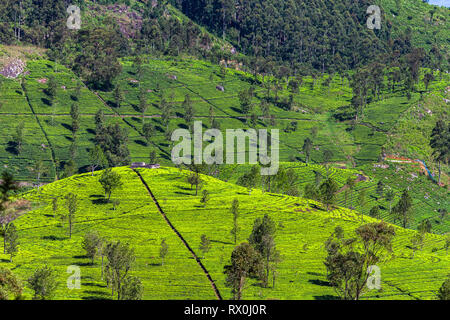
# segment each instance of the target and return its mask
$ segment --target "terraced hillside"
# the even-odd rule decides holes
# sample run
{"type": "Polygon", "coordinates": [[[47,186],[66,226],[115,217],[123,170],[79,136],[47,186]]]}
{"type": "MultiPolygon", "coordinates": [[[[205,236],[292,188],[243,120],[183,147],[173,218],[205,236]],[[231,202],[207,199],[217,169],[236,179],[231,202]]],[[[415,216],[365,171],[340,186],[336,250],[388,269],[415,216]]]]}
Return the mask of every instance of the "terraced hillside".
{"type": "Polygon", "coordinates": [[[333,118],[339,107],[348,106],[352,95],[346,79],[334,74],[329,86],[324,84],[329,76],[314,80],[305,76],[298,92],[292,92],[285,81],[275,90],[270,77],[259,77],[257,82],[251,74],[231,68],[222,69],[217,65],[193,59],[144,59],[142,82],[137,81],[136,66],[130,60],[122,60],[123,71],[118,80],[124,95],[124,101],[118,109],[114,102],[114,92],[91,91],[67,68],[46,60],[30,60],[27,64],[28,73],[21,84],[19,80],[3,80],[0,98],[1,103],[0,134],[4,150],[0,154],[0,165],[7,166],[21,181],[34,179],[33,164],[40,156],[48,169],[42,179],[49,181],[55,180],[55,168],[60,172],[69,159],[72,142],[72,129],[69,109],[75,103],[74,92],[80,87],[79,107],[80,111],[80,122],[74,160],[80,173],[86,171],[89,164],[88,151],[92,148],[95,136],[94,114],[100,109],[104,112],[107,123],[118,123],[128,130],[128,145],[132,161],[147,161],[150,151],[156,151],[159,163],[170,164],[171,145],[161,118],[163,111],[161,105],[163,98],[171,107],[169,133],[178,128],[186,128],[182,104],[187,94],[191,98],[195,119],[203,121],[204,126],[211,127],[211,114],[222,130],[251,127],[280,130],[280,157],[281,161],[305,160],[300,150],[305,137],[313,136],[312,161],[321,163],[324,148],[333,152],[333,161],[359,165],[378,160],[383,147],[397,149],[398,141],[409,134],[401,130],[405,121],[415,121],[426,128],[416,137],[424,137],[411,144],[404,152],[414,153],[416,149],[428,162],[431,150],[417,148],[423,142],[435,121],[446,108],[444,99],[449,97],[445,87],[449,79],[449,74],[438,75],[422,98],[417,93],[409,100],[398,90],[393,93],[385,91],[383,100],[370,103],[366,109],[363,121],[355,126],[348,121],[340,122],[333,118]],[[24,151],[17,155],[10,146],[17,119],[23,119],[25,127],[24,151]],[[255,124],[251,123],[251,114],[242,114],[239,96],[240,91],[251,87],[254,91],[253,112],[256,117],[255,124]],[[54,76],[57,83],[56,98],[52,105],[45,90],[50,76],[54,76]],[[143,137],[143,122],[153,123],[155,129],[148,145],[143,137]],[[138,94],[142,90],[146,92],[148,107],[143,115],[139,110],[138,94]],[[416,115],[427,109],[432,113],[419,120],[416,115]],[[285,105],[292,95],[293,102],[289,109],[285,105]],[[224,86],[224,91],[217,90],[217,86],[224,86]],[[264,102],[269,110],[263,112],[264,102]],[[406,119],[398,126],[399,119],[406,119]]]}
{"type": "MultiPolygon", "coordinates": [[[[420,173],[419,168],[406,165],[386,162],[386,164],[375,163],[362,166],[356,169],[347,169],[343,166],[336,165],[328,169],[329,175],[339,186],[337,197],[337,204],[343,207],[352,207],[356,210],[368,214],[370,209],[375,206],[380,206],[380,218],[391,223],[395,223],[394,216],[390,214],[390,210],[398,201],[403,190],[407,189],[413,199],[412,208],[413,218],[407,228],[416,229],[423,220],[429,219],[434,233],[443,234],[450,232],[450,222],[446,216],[442,216],[440,209],[449,210],[450,206],[448,191],[444,188],[440,188],[426,176],[420,173]],[[346,193],[346,182],[349,177],[357,178],[362,176],[351,193],[346,193]],[[358,195],[365,189],[367,201],[362,208],[359,202],[358,195]],[[395,194],[391,201],[386,200],[386,193],[390,188],[395,194]],[[380,180],[383,184],[383,193],[377,192],[377,186],[380,180]]],[[[280,167],[284,170],[293,169],[300,179],[296,186],[302,193],[306,184],[315,182],[315,172],[320,173],[322,177],[326,177],[327,170],[324,165],[297,163],[281,163],[280,167]]],[[[231,165],[223,168],[217,176],[222,180],[236,184],[240,177],[251,170],[251,165],[231,165]]]]}
{"type": "MultiPolygon", "coordinates": [[[[255,190],[249,195],[247,189],[203,175],[205,186],[212,198],[205,204],[200,203],[201,196],[195,196],[186,180],[188,172],[173,168],[165,167],[156,170],[142,169],[133,170],[124,167],[112,169],[119,174],[124,183],[123,189],[112,194],[112,198],[121,200],[115,211],[110,203],[105,203],[102,189],[98,181],[100,173],[76,175],[47,185],[38,190],[30,191],[23,196],[41,206],[18,218],[15,223],[19,231],[20,251],[11,264],[7,255],[0,254],[0,265],[9,267],[24,280],[39,266],[46,264],[55,268],[60,282],[56,298],[73,299],[83,299],[110,298],[110,292],[101,278],[101,262],[99,258],[91,266],[81,247],[82,236],[89,230],[96,230],[107,239],[128,242],[136,251],[137,260],[130,273],[140,277],[144,284],[144,299],[218,299],[207,276],[208,273],[222,298],[231,298],[229,289],[224,286],[223,266],[227,264],[234,245],[230,231],[232,227],[231,201],[236,197],[240,203],[240,227],[238,242],[244,241],[248,238],[255,218],[268,214],[275,220],[277,227],[276,243],[282,255],[275,287],[263,288],[254,282],[250,282],[244,294],[244,299],[332,299],[337,297],[326,280],[326,272],[323,262],[325,255],[323,243],[339,224],[349,236],[361,222],[360,214],[339,207],[328,213],[317,208],[317,203],[300,198],[267,193],[255,190]],[[60,217],[66,211],[63,198],[67,193],[77,191],[79,201],[71,240],[67,234],[67,223],[62,228],[60,217]],[[65,285],[68,275],[65,271],[69,265],[81,266],[81,290],[68,290],[65,285]],[[212,249],[204,255],[198,249],[201,234],[207,235],[212,241],[212,249]],[[161,239],[165,239],[169,246],[169,253],[163,266],[158,255],[161,239]],[[53,197],[58,197],[58,209],[54,218],[51,206],[53,197]]],[[[414,231],[395,227],[394,258],[380,265],[382,276],[382,289],[369,292],[364,299],[435,299],[436,292],[449,272],[449,257],[444,250],[444,237],[427,233],[423,249],[414,254],[408,246],[414,231]]],[[[364,222],[376,221],[365,215],[364,222]]],[[[28,288],[25,295],[30,295],[28,288]]]]}

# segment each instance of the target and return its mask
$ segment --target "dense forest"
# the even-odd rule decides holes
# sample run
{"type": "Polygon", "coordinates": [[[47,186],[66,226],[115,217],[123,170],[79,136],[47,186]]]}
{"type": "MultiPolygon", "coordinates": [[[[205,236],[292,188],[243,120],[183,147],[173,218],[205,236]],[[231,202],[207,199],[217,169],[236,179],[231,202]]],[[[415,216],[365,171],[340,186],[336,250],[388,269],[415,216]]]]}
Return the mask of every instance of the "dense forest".
{"type": "MultiPolygon", "coordinates": [[[[386,13],[381,5],[381,29],[369,29],[366,25],[367,15],[366,10],[375,1],[361,0],[338,0],[334,1],[318,0],[291,0],[287,1],[271,0],[223,0],[219,1],[201,0],[171,1],[189,17],[230,41],[244,54],[265,58],[270,61],[288,61],[291,68],[295,70],[312,70],[332,72],[355,68],[366,64],[375,57],[387,54],[397,56],[412,52],[411,28],[407,29],[397,36],[392,35],[393,22],[390,14],[386,13]]],[[[441,54],[442,49],[437,43],[428,49],[428,65],[432,66],[431,61],[438,60],[442,63],[441,54]]],[[[391,8],[392,18],[398,14],[391,8]]],[[[396,1],[398,8],[402,1],[396,1]]]]}
{"type": "MultiPolygon", "coordinates": [[[[75,70],[86,79],[88,83],[95,82],[100,86],[111,86],[111,78],[118,67],[117,58],[134,54],[172,55],[189,54],[217,62],[223,59],[241,60],[246,67],[263,74],[276,74],[281,77],[290,74],[338,73],[364,66],[375,61],[387,65],[403,59],[414,51],[413,32],[408,28],[393,35],[393,23],[389,15],[382,10],[381,29],[369,29],[366,25],[367,15],[366,10],[372,3],[367,0],[339,0],[335,1],[315,0],[280,1],[276,0],[227,0],[213,1],[209,0],[135,1],[112,1],[108,0],[92,2],[60,0],[49,1],[35,0],[4,1],[0,4],[0,43],[11,44],[18,41],[52,49],[50,56],[75,70]],[[71,4],[79,5],[83,13],[83,27],[80,33],[66,28],[66,7],[71,4]],[[214,43],[213,34],[231,43],[240,55],[234,50],[224,50],[223,44],[214,43]],[[171,5],[178,8],[192,20],[177,16],[170,11],[171,5]],[[105,76],[100,76],[97,71],[107,60],[115,62],[106,68],[105,76]],[[127,23],[104,13],[127,14],[127,23]],[[126,13],[121,11],[119,4],[129,5],[126,13]],[[107,9],[98,5],[108,5],[107,9]],[[206,31],[198,25],[205,26],[206,31]]],[[[423,51],[422,65],[438,69],[446,68],[445,43],[434,42],[423,51]]]]}
{"type": "Polygon", "coordinates": [[[292,66],[301,65],[309,66],[321,71],[330,70],[339,70],[345,67],[350,68],[366,63],[372,56],[387,52],[387,43],[391,38],[390,28],[391,24],[389,20],[383,22],[383,28],[379,30],[370,30],[365,26],[366,10],[372,3],[367,0],[351,0],[329,1],[320,0],[302,1],[281,1],[251,0],[237,1],[233,0],[219,1],[198,0],[196,1],[182,1],[182,10],[190,17],[232,41],[238,49],[246,54],[263,57],[268,59],[290,61],[292,66]]]}

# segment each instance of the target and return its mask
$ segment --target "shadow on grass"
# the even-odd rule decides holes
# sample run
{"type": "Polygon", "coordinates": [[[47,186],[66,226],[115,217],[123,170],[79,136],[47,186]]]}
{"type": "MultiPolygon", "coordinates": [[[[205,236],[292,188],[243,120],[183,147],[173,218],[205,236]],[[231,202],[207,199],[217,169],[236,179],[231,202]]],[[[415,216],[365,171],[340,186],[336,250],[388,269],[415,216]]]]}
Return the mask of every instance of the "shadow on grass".
{"type": "Polygon", "coordinates": [[[113,300],[111,294],[96,290],[88,290],[83,293],[89,294],[91,294],[87,296],[83,296],[82,299],[85,300],[113,300]]]}
{"type": "Polygon", "coordinates": [[[135,143],[142,146],[146,147],[147,145],[147,143],[146,142],[142,140],[137,139],[133,141],[135,142],[135,143]]]}
{"type": "Polygon", "coordinates": [[[48,106],[51,106],[52,105],[50,100],[46,98],[41,98],[42,103],[48,106]]]}
{"type": "Polygon", "coordinates": [[[232,245],[235,243],[223,241],[217,240],[213,240],[211,239],[210,241],[215,243],[228,244],[232,245]]]}
{"type": "Polygon", "coordinates": [[[312,279],[314,280],[308,280],[309,283],[320,286],[326,286],[330,287],[332,285],[327,281],[320,280],[316,279],[312,279]]]}
{"type": "Polygon", "coordinates": [[[7,147],[4,149],[8,152],[12,154],[17,156],[18,154],[19,156],[19,153],[17,149],[17,144],[15,142],[11,141],[10,140],[7,144],[7,147]]]}
{"type": "Polygon", "coordinates": [[[107,203],[109,203],[108,199],[107,199],[103,197],[102,198],[98,198],[90,201],[94,204],[97,205],[109,204],[107,203]]]}
{"type": "Polygon", "coordinates": [[[61,241],[65,240],[68,238],[66,237],[62,237],[51,235],[49,236],[43,236],[42,239],[44,240],[61,241]]]}
{"type": "Polygon", "coordinates": [[[194,195],[196,194],[193,194],[185,192],[176,191],[175,194],[186,195],[190,195],[188,196],[194,195]]]}
{"type": "Polygon", "coordinates": [[[317,300],[342,300],[339,297],[330,295],[323,295],[321,296],[314,296],[314,299],[317,300]]]}

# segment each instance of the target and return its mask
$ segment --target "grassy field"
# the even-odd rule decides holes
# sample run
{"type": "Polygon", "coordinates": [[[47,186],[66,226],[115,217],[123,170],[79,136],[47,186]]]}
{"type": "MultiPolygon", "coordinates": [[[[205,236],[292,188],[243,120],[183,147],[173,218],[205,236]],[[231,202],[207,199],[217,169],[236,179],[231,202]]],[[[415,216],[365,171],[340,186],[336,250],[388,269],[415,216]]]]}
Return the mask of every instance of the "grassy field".
{"type": "MultiPolygon", "coordinates": [[[[55,182],[23,195],[36,203],[36,209],[19,218],[16,222],[19,231],[20,247],[18,255],[11,264],[7,255],[0,254],[0,265],[9,267],[23,279],[29,277],[35,268],[47,264],[56,269],[60,284],[56,297],[60,299],[110,299],[111,295],[100,275],[100,259],[96,259],[95,265],[90,265],[81,247],[82,236],[89,230],[96,230],[107,239],[129,242],[136,252],[137,260],[131,273],[140,277],[144,284],[144,299],[215,299],[214,293],[205,275],[179,239],[164,220],[135,172],[125,167],[113,169],[120,174],[124,183],[123,189],[112,194],[112,199],[120,198],[121,202],[115,211],[103,201],[103,192],[98,181],[100,171],[92,177],[88,174],[79,175],[55,182]],[[59,216],[66,212],[63,197],[75,189],[78,195],[79,201],[72,238],[67,237],[67,224],[62,228],[59,216]],[[81,269],[81,290],[70,290],[66,288],[67,275],[66,270],[69,265],[78,265],[81,269]],[[158,256],[160,242],[164,237],[169,245],[169,254],[163,267],[158,256]],[[58,197],[59,208],[55,218],[51,208],[52,197],[58,197]]],[[[360,215],[355,211],[338,208],[329,213],[316,208],[314,202],[300,198],[264,193],[255,189],[250,196],[247,189],[204,175],[205,187],[212,195],[206,206],[200,203],[200,199],[186,182],[187,172],[179,169],[164,167],[158,170],[138,169],[170,221],[202,260],[224,299],[231,298],[230,290],[224,286],[223,266],[227,264],[234,245],[230,231],[232,226],[231,201],[236,197],[240,204],[239,223],[241,227],[237,243],[247,240],[250,233],[254,219],[267,213],[276,221],[277,229],[276,243],[282,255],[275,287],[263,288],[256,282],[250,280],[244,293],[244,299],[333,299],[337,297],[326,280],[326,272],[323,262],[325,255],[324,242],[338,224],[349,236],[361,223],[360,215]],[[212,250],[203,256],[198,248],[201,234],[207,235],[212,240],[212,250]]],[[[423,248],[412,257],[412,250],[407,246],[414,231],[395,227],[394,258],[380,265],[382,276],[382,289],[369,292],[363,299],[435,299],[435,295],[449,270],[449,257],[443,248],[445,239],[440,235],[427,234],[423,248]]],[[[365,215],[364,222],[376,221],[365,215]]],[[[28,288],[25,293],[30,298],[31,292],[28,288]]]]}

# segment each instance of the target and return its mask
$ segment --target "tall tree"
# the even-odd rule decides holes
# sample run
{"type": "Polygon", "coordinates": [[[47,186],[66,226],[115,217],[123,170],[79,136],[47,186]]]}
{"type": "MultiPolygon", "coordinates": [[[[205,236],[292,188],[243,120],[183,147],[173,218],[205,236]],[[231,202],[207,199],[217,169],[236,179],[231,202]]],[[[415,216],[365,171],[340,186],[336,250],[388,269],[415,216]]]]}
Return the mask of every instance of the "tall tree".
{"type": "Polygon", "coordinates": [[[19,123],[16,127],[15,131],[12,136],[12,142],[13,142],[16,154],[19,155],[21,152],[23,147],[24,141],[24,122],[19,122],[19,123]]]}
{"type": "Polygon", "coordinates": [[[121,286],[119,296],[120,294],[120,300],[140,300],[142,299],[143,291],[143,287],[142,282],[139,277],[133,276],[128,276],[126,277],[125,277],[121,286]]]}
{"type": "Polygon", "coordinates": [[[440,288],[438,292],[438,299],[441,300],[446,300],[446,301],[450,300],[450,275],[449,275],[440,288]]]}
{"type": "Polygon", "coordinates": [[[338,185],[333,179],[329,178],[321,184],[319,188],[320,196],[320,201],[324,204],[325,204],[327,212],[329,211],[330,207],[331,206],[335,203],[336,199],[336,195],[338,190],[338,185]]]}
{"type": "Polygon", "coordinates": [[[79,119],[80,115],[79,111],[79,107],[77,103],[73,103],[71,107],[70,113],[72,121],[72,132],[75,139],[75,136],[80,127],[79,119]]]}
{"type": "Polygon", "coordinates": [[[393,211],[396,215],[398,219],[402,220],[402,225],[405,229],[412,217],[412,199],[407,190],[405,189],[402,194],[401,197],[398,202],[393,209],[393,211]]]}
{"type": "Polygon", "coordinates": [[[10,202],[10,197],[14,191],[16,191],[18,188],[14,180],[14,178],[9,172],[5,171],[2,174],[0,188],[0,224],[1,228],[0,233],[3,237],[4,241],[4,253],[6,253],[6,234],[12,222],[17,217],[13,213],[8,210],[8,205],[10,202]]]}
{"type": "Polygon", "coordinates": [[[108,283],[112,289],[112,293],[113,297],[116,291],[117,293],[117,297],[120,301],[122,292],[121,288],[124,280],[127,276],[132,266],[136,259],[134,251],[129,245],[130,244],[119,242],[113,242],[107,243],[105,249],[107,261],[105,268],[105,271],[107,278],[108,283]]]}
{"type": "Polygon", "coordinates": [[[191,129],[192,122],[194,115],[194,111],[190,97],[190,95],[186,93],[185,98],[182,104],[182,109],[185,111],[184,116],[183,116],[187,126],[191,129]]]}
{"type": "Polygon", "coordinates": [[[368,268],[383,260],[392,250],[392,241],[395,235],[395,229],[383,222],[378,223],[372,223],[360,226],[355,230],[356,238],[350,238],[346,239],[342,229],[335,228],[335,231],[325,243],[325,247],[327,252],[327,256],[324,263],[327,269],[327,278],[341,298],[345,300],[359,300],[367,288],[366,286],[369,276],[368,268]]]}
{"type": "Polygon", "coordinates": [[[313,145],[312,141],[308,136],[304,141],[304,143],[302,149],[305,155],[305,160],[306,164],[308,164],[310,157],[313,145]]]}
{"type": "Polygon", "coordinates": [[[34,293],[33,300],[48,300],[53,298],[55,292],[58,286],[57,278],[56,273],[53,269],[46,265],[42,267],[35,270],[32,276],[28,278],[28,282],[29,286],[33,289],[34,293]]]}
{"type": "Polygon", "coordinates": [[[274,270],[274,265],[279,259],[279,253],[276,247],[275,240],[276,230],[276,226],[274,221],[267,214],[262,218],[257,218],[254,222],[253,229],[251,234],[249,238],[249,243],[255,247],[255,248],[260,254],[264,261],[265,273],[264,278],[264,284],[266,287],[269,280],[270,270],[274,270]]]}
{"type": "Polygon", "coordinates": [[[18,244],[18,233],[16,228],[14,224],[12,222],[11,224],[7,231],[5,236],[6,242],[6,253],[10,255],[10,262],[12,262],[15,255],[17,255],[19,242],[18,244]]]}
{"type": "Polygon", "coordinates": [[[77,209],[78,205],[78,202],[77,195],[73,194],[74,193],[70,193],[65,196],[66,201],[66,206],[68,210],[67,218],[69,230],[69,238],[71,238],[72,233],[72,229],[74,222],[77,209]]]}
{"type": "Polygon", "coordinates": [[[38,158],[35,162],[32,168],[32,170],[36,177],[36,184],[39,191],[40,185],[40,180],[42,175],[46,175],[48,171],[48,170],[41,158],[38,158]]]}
{"type": "Polygon", "coordinates": [[[145,137],[147,146],[150,145],[152,134],[154,133],[155,129],[153,124],[148,122],[146,124],[145,122],[142,128],[142,130],[144,137],[145,137]]]}
{"type": "Polygon", "coordinates": [[[356,183],[356,179],[353,177],[349,177],[346,181],[346,186],[350,191],[350,207],[353,207],[353,191],[356,183]]]}
{"type": "Polygon", "coordinates": [[[433,128],[430,141],[430,145],[433,149],[433,154],[434,158],[438,161],[439,167],[439,175],[438,182],[440,185],[441,177],[441,163],[450,163],[450,124],[448,120],[439,119],[436,123],[435,127],[433,128]]]}
{"type": "Polygon", "coordinates": [[[148,107],[146,91],[142,88],[141,88],[139,92],[139,103],[138,108],[139,110],[142,114],[142,123],[144,123],[145,112],[147,111],[148,107]]]}
{"type": "Polygon", "coordinates": [[[97,231],[90,231],[84,235],[82,242],[82,247],[86,252],[86,256],[91,259],[91,264],[93,265],[94,264],[94,260],[97,255],[99,251],[100,244],[102,240],[97,231]]]}
{"type": "Polygon", "coordinates": [[[234,300],[241,300],[247,278],[255,278],[260,279],[263,277],[264,267],[260,253],[251,245],[245,241],[234,249],[231,255],[230,265],[226,265],[224,268],[224,272],[226,275],[225,285],[231,288],[234,300]]]}
{"type": "Polygon", "coordinates": [[[124,101],[124,97],[123,92],[121,88],[120,84],[117,84],[114,90],[114,101],[116,108],[120,108],[123,101],[124,101]]]}
{"type": "Polygon", "coordinates": [[[94,174],[94,171],[98,168],[106,167],[108,162],[104,154],[102,149],[99,145],[95,145],[94,147],[90,149],[89,154],[89,158],[91,166],[90,165],[91,171],[91,176],[95,175],[94,174]]]}
{"type": "Polygon", "coordinates": [[[366,189],[361,189],[358,195],[359,207],[360,205],[361,220],[363,223],[364,219],[364,208],[367,202],[367,201],[366,197],[367,193],[366,189]]]}
{"type": "Polygon", "coordinates": [[[169,250],[168,244],[167,244],[165,239],[162,239],[161,243],[160,248],[159,254],[161,259],[162,259],[162,265],[164,265],[165,258],[167,257],[169,250]]]}
{"type": "Polygon", "coordinates": [[[23,289],[22,284],[18,277],[8,269],[0,266],[0,301],[5,300],[18,300],[22,298],[22,293],[23,289]]]}
{"type": "Polygon", "coordinates": [[[107,168],[102,174],[99,180],[99,182],[102,186],[105,192],[105,197],[107,197],[107,201],[110,201],[111,195],[113,191],[122,187],[123,183],[119,174],[113,171],[109,168],[107,168]]]}
{"type": "Polygon", "coordinates": [[[231,233],[234,239],[234,243],[236,246],[238,236],[240,229],[238,222],[239,214],[239,201],[236,197],[235,199],[233,199],[232,205],[230,210],[233,216],[233,229],[232,227],[231,233]]]}
{"type": "Polygon", "coordinates": [[[199,248],[200,250],[203,254],[203,257],[211,248],[211,242],[209,238],[206,235],[202,234],[201,236],[199,248]]]}

